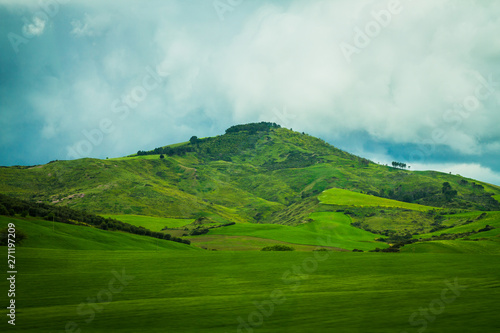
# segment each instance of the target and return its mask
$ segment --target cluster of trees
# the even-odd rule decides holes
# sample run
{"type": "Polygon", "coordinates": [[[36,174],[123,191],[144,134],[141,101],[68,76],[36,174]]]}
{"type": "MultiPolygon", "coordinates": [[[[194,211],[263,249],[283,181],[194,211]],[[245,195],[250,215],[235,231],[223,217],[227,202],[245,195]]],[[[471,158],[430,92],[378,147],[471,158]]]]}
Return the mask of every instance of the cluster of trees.
{"type": "MultiPolygon", "coordinates": [[[[406,163],[399,162],[395,161],[393,161],[392,164],[393,167],[398,168],[405,169],[408,167],[407,166],[406,163]]],[[[409,166],[408,166],[409,169],[411,167],[409,166]]]]}
{"type": "Polygon", "coordinates": [[[390,189],[386,192],[381,190],[379,193],[379,196],[384,197],[391,199],[410,203],[425,198],[432,197],[439,193],[439,188],[431,185],[427,185],[427,186],[407,188],[400,186],[394,189],[390,189]]]}
{"type": "Polygon", "coordinates": [[[155,150],[147,151],[143,151],[141,150],[137,152],[138,157],[139,156],[148,155],[158,155],[163,154],[168,156],[172,156],[176,155],[178,156],[182,156],[189,152],[194,152],[195,150],[194,148],[188,145],[181,145],[183,146],[171,147],[160,147],[153,149],[155,150]]]}
{"type": "Polygon", "coordinates": [[[383,249],[377,248],[373,249],[375,250],[371,250],[368,252],[391,252],[395,253],[400,252],[400,248],[396,246],[391,246],[391,247],[383,249]]]}
{"type": "Polygon", "coordinates": [[[261,249],[261,251],[292,251],[296,250],[292,247],[284,245],[277,244],[277,245],[268,246],[261,249]]]}
{"type": "Polygon", "coordinates": [[[388,238],[378,238],[377,241],[379,241],[394,244],[405,244],[412,243],[415,241],[412,234],[408,232],[404,233],[397,233],[392,230],[388,233],[388,238]]]}
{"type": "Polygon", "coordinates": [[[265,131],[267,132],[273,129],[281,128],[281,126],[275,123],[267,122],[262,122],[258,123],[255,123],[239,125],[236,125],[229,128],[225,131],[226,134],[230,133],[234,133],[242,131],[247,131],[251,134],[255,134],[257,132],[261,131],[265,131]]]}
{"type": "MultiPolygon", "coordinates": [[[[189,228],[184,228],[184,230],[188,231],[190,236],[200,235],[208,233],[211,229],[219,228],[233,225],[236,223],[234,222],[230,222],[222,224],[212,225],[201,222],[199,226],[198,226],[193,229],[189,230],[189,228]]],[[[202,222],[205,218],[202,217],[197,220],[197,221],[201,220],[202,222]]],[[[195,221],[193,224],[197,223],[195,221]]]]}
{"type": "Polygon", "coordinates": [[[87,226],[93,226],[105,230],[121,231],[141,235],[183,243],[189,245],[190,241],[159,232],[155,232],[145,228],[136,226],[117,220],[103,217],[83,211],[72,209],[67,207],[53,206],[43,203],[35,203],[13,198],[0,193],[0,215],[14,216],[16,214],[23,216],[41,217],[49,221],[54,221],[63,223],[87,226]]]}
{"type": "Polygon", "coordinates": [[[445,197],[447,201],[451,201],[454,197],[456,197],[458,193],[457,190],[453,190],[449,182],[444,182],[442,185],[442,192],[445,197]]]}

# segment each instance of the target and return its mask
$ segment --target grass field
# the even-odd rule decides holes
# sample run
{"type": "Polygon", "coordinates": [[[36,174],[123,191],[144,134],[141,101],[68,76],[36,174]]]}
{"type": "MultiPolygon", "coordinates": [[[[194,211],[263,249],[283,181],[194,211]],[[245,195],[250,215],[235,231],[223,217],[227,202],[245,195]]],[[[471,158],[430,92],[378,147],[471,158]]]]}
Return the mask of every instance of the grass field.
{"type": "Polygon", "coordinates": [[[109,215],[105,214],[101,216],[108,218],[111,218],[137,226],[141,226],[147,229],[154,231],[160,231],[167,226],[170,228],[179,228],[184,226],[194,221],[194,219],[189,219],[167,218],[146,216],[134,215],[109,215]]]}
{"type": "MultiPolygon", "coordinates": [[[[259,251],[265,247],[279,244],[292,247],[297,251],[313,251],[319,247],[315,245],[304,245],[291,243],[269,239],[256,237],[246,236],[216,235],[204,235],[200,236],[185,237],[190,240],[192,245],[210,250],[239,251],[259,251]]],[[[332,247],[321,247],[334,251],[348,251],[343,249],[332,247]]]]}
{"type": "Polygon", "coordinates": [[[467,253],[474,254],[472,253],[481,254],[500,254],[500,241],[494,241],[486,240],[482,241],[448,240],[440,240],[438,241],[431,241],[412,244],[404,246],[401,250],[403,252],[426,253],[467,253]]]}
{"type": "Polygon", "coordinates": [[[355,248],[365,250],[388,247],[387,244],[373,241],[379,236],[357,228],[350,226],[350,218],[341,213],[330,213],[315,213],[311,214],[312,222],[296,227],[282,225],[266,224],[238,224],[226,227],[211,230],[207,235],[246,236],[271,239],[296,244],[326,246],[341,248],[351,250],[355,248]]]}
{"type": "MultiPolygon", "coordinates": [[[[16,254],[17,265],[16,296],[17,317],[15,330],[6,323],[5,307],[0,313],[4,319],[0,325],[1,331],[38,332],[65,332],[65,328],[87,332],[218,332],[291,332],[357,332],[390,333],[415,332],[425,327],[427,332],[497,332],[498,302],[500,291],[498,256],[492,255],[344,253],[334,252],[313,253],[295,252],[219,252],[203,251],[195,253],[178,251],[83,251],[19,248],[16,254]],[[418,312],[431,308],[438,314],[426,318],[418,312]],[[448,303],[440,302],[444,290],[448,303]],[[456,295],[448,289],[456,283],[456,295]]],[[[0,289],[8,290],[7,280],[1,279],[0,289]]]]}
{"type": "Polygon", "coordinates": [[[360,207],[378,207],[397,208],[412,209],[410,210],[425,211],[437,208],[431,207],[403,202],[364,194],[341,189],[335,188],[324,191],[318,198],[322,204],[327,204],[360,207]]]}

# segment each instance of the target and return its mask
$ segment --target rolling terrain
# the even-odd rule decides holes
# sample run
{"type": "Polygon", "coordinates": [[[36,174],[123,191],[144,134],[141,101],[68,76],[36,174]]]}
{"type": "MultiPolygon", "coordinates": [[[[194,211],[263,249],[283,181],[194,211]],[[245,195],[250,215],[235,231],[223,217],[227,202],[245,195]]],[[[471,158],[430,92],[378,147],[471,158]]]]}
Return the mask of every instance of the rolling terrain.
{"type": "MultiPolygon", "coordinates": [[[[15,331],[30,332],[323,332],[496,332],[500,278],[500,188],[456,175],[430,171],[418,172],[386,166],[341,151],[319,139],[266,123],[233,126],[223,135],[166,146],[120,158],[55,161],[41,166],[0,167],[0,245],[6,239],[7,225],[14,225],[18,238],[16,245],[16,303],[17,315],[15,331]],[[280,252],[259,250],[270,245],[295,250],[280,252]]],[[[2,279],[0,289],[9,290],[8,280],[2,279]]],[[[0,246],[1,254],[7,258],[7,246],[0,246]]],[[[1,331],[13,329],[2,321],[1,331]]],[[[0,313],[5,318],[8,310],[4,308],[0,313]]],[[[1,266],[7,271],[6,259],[1,266]]]]}
{"type": "Polygon", "coordinates": [[[7,167],[0,168],[0,193],[26,201],[87,211],[157,232],[162,232],[185,238],[201,247],[220,250],[239,249],[255,249],[270,242],[280,242],[300,247],[325,246],[342,250],[367,250],[384,249],[397,243],[399,247],[414,241],[443,240],[443,233],[457,234],[454,238],[497,240],[500,208],[500,188],[456,175],[429,171],[421,172],[381,165],[338,149],[317,138],[282,128],[272,122],[232,126],[221,136],[199,139],[194,136],[186,142],[144,151],[126,157],[102,160],[84,159],[69,161],[54,161],[46,165],[7,167]],[[247,247],[238,245],[242,241],[247,242],[247,247]],[[488,218],[476,219],[484,213],[488,218]]]}

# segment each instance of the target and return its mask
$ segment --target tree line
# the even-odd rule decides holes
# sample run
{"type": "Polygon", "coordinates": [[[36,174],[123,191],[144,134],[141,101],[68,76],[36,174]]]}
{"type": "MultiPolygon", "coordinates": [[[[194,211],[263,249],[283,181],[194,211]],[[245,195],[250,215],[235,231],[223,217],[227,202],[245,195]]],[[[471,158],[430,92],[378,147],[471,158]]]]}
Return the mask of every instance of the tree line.
{"type": "MultiPolygon", "coordinates": [[[[220,148],[221,135],[213,138],[210,137],[201,139],[196,136],[192,136],[189,141],[189,144],[182,145],[174,147],[158,147],[152,150],[148,151],[139,150],[137,153],[138,156],[151,155],[182,156],[190,152],[197,152],[203,155],[217,155],[222,154],[223,156],[225,152],[219,152],[220,148]],[[207,142],[207,145],[201,145],[207,142]]],[[[281,126],[275,123],[267,122],[262,122],[258,123],[254,123],[233,126],[225,130],[225,134],[234,134],[242,132],[247,132],[252,135],[258,132],[268,132],[272,129],[282,128],[281,126]]],[[[232,140],[221,140],[225,143],[232,140]]]]}
{"type": "Polygon", "coordinates": [[[232,126],[225,131],[226,134],[233,133],[235,133],[243,131],[247,131],[251,134],[254,134],[260,131],[264,131],[267,132],[271,130],[272,129],[276,129],[281,128],[281,126],[275,123],[267,122],[262,122],[258,123],[254,123],[237,125],[232,126]]]}
{"type": "MultiPolygon", "coordinates": [[[[394,161],[393,160],[392,165],[393,167],[397,168],[406,169],[407,167],[407,164],[405,163],[394,161]]],[[[409,169],[411,167],[409,166],[408,166],[409,169]]]]}
{"type": "Polygon", "coordinates": [[[45,220],[84,226],[92,226],[103,230],[122,231],[134,234],[168,240],[189,245],[190,241],[164,233],[152,231],[143,227],[133,225],[115,219],[107,218],[83,211],[72,209],[67,207],[53,206],[43,203],[37,203],[25,201],[0,194],[0,215],[13,216],[18,214],[24,217],[28,216],[45,218],[45,220]]]}
{"type": "Polygon", "coordinates": [[[160,147],[156,148],[153,150],[149,151],[145,151],[139,150],[137,153],[138,156],[151,155],[159,155],[163,154],[168,156],[172,156],[176,155],[178,156],[182,156],[189,152],[194,152],[195,148],[191,146],[185,145],[181,146],[175,147],[160,147]]]}

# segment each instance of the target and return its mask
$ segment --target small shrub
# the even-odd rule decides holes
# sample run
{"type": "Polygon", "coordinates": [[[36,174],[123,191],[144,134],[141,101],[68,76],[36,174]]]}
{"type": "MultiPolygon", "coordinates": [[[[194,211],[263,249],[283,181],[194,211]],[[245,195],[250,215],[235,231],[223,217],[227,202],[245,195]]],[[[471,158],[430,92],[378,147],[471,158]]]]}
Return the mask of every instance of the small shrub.
{"type": "Polygon", "coordinates": [[[193,236],[197,235],[201,235],[205,234],[209,232],[209,230],[208,228],[198,227],[194,229],[190,231],[189,230],[189,235],[193,236]]]}
{"type": "Polygon", "coordinates": [[[268,246],[261,249],[261,251],[292,251],[296,250],[292,247],[284,245],[274,245],[272,246],[268,246]]]}

